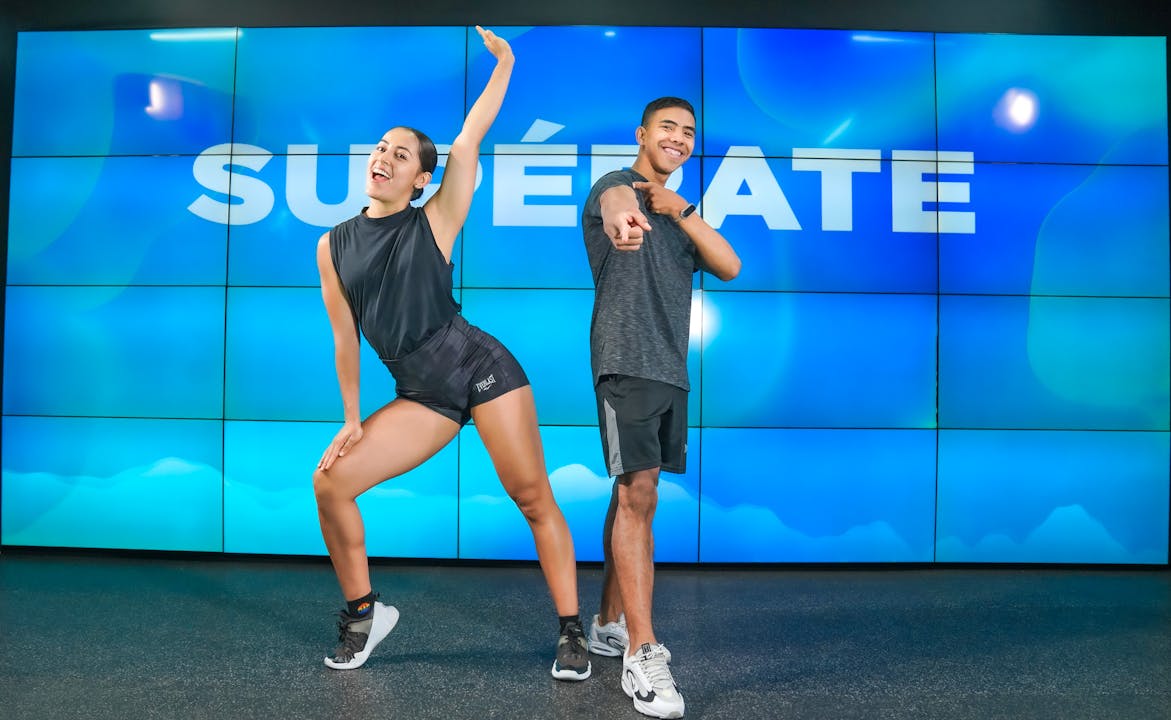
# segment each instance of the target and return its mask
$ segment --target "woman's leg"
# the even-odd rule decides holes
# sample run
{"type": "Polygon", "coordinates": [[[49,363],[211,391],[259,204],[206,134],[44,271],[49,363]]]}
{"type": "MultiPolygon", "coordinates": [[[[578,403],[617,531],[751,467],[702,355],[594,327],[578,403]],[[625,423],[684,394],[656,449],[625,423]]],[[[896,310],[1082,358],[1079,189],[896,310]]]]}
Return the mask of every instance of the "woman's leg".
{"type": "Polygon", "coordinates": [[[516,504],[530,525],[540,563],[558,615],[567,616],[579,614],[575,559],[572,538],[564,518],[553,497],[546,470],[531,386],[524,386],[473,408],[471,412],[476,427],[492,460],[503,487],[516,504]]]}
{"type": "Polygon", "coordinates": [[[409,471],[436,453],[454,438],[460,428],[459,424],[420,404],[399,398],[378,410],[363,423],[363,438],[343,456],[339,457],[328,471],[315,470],[313,479],[322,533],[344,597],[348,600],[360,598],[371,592],[363,522],[355,500],[362,493],[381,482],[409,471]]]}

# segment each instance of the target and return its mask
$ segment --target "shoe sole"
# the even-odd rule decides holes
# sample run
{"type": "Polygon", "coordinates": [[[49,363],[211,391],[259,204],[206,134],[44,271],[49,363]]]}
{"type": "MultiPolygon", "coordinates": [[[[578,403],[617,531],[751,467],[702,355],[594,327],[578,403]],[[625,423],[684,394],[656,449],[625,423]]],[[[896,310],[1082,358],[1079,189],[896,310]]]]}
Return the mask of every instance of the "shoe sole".
{"type": "Polygon", "coordinates": [[[551,669],[552,676],[556,679],[564,681],[582,681],[588,679],[592,673],[592,665],[587,662],[587,666],[583,674],[575,671],[567,669],[559,669],[556,659],[551,669]]]}
{"type": "Polygon", "coordinates": [[[635,709],[642,714],[657,718],[670,719],[681,718],[684,716],[685,708],[664,710],[656,706],[652,703],[648,703],[639,699],[635,695],[634,689],[628,681],[629,674],[624,671],[621,680],[621,685],[622,689],[627,696],[632,699],[633,703],[635,709]]]}
{"type": "Polygon", "coordinates": [[[340,670],[356,669],[362,666],[374,650],[396,626],[400,615],[398,610],[393,606],[388,606],[375,602],[375,615],[371,627],[371,632],[365,648],[357,653],[351,661],[344,663],[339,663],[328,657],[324,658],[324,664],[331,669],[340,670]]]}
{"type": "Polygon", "coordinates": [[[590,639],[588,643],[588,648],[589,652],[597,655],[611,657],[618,657],[624,652],[625,647],[618,648],[598,640],[590,639]]]}

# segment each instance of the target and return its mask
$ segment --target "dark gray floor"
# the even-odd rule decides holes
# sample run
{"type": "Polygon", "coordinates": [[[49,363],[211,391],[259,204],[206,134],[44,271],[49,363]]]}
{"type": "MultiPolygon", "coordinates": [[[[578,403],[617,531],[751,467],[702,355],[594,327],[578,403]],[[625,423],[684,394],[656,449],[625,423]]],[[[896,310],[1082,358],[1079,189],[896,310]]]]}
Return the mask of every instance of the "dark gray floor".
{"type": "MultiPolygon", "coordinates": [[[[283,562],[51,555],[8,550],[0,556],[0,718],[14,718],[640,718],[618,686],[618,659],[594,658],[594,677],[579,685],[556,682],[549,675],[556,624],[538,569],[527,567],[452,567],[376,566],[375,586],[402,611],[401,624],[361,670],[337,673],[322,666],[321,657],[334,641],[334,613],[340,602],[326,561],[283,562]]],[[[753,570],[667,569],[657,574],[656,617],[660,638],[670,647],[690,718],[979,718],[1168,718],[1171,714],[1171,574],[1165,571],[1008,570],[753,570]]],[[[601,572],[593,568],[581,570],[582,614],[593,613],[601,572]]]]}

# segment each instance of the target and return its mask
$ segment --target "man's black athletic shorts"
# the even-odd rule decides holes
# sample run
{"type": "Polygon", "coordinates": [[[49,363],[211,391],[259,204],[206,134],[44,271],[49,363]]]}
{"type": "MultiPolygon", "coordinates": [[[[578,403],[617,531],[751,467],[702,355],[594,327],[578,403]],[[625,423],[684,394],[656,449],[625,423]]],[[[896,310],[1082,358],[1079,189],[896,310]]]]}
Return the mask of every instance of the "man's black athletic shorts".
{"type": "Polygon", "coordinates": [[[627,473],[658,467],[667,472],[682,473],[686,470],[688,392],[683,389],[663,382],[623,375],[603,375],[595,388],[603,451],[609,472],[614,477],[627,473]]]}

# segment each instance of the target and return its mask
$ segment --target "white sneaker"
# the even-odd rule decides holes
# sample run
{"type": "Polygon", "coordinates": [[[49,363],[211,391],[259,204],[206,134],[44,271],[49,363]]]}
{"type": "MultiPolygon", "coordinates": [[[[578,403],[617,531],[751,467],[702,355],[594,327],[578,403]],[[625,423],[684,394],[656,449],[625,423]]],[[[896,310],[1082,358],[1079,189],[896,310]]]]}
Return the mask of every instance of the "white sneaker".
{"type": "Polygon", "coordinates": [[[632,655],[624,656],[623,663],[622,687],[627,696],[632,698],[635,709],[643,714],[659,718],[681,718],[684,714],[685,704],[671,673],[669,666],[670,655],[662,644],[652,645],[646,642],[632,655]]]}
{"type": "Polygon", "coordinates": [[[368,617],[356,619],[343,610],[339,615],[339,643],[333,654],[324,658],[324,664],[333,669],[355,669],[363,665],[373,650],[390,632],[398,622],[400,612],[393,606],[388,606],[376,601],[368,617]]]}
{"type": "Polygon", "coordinates": [[[600,616],[595,614],[592,620],[588,644],[589,651],[594,654],[612,657],[616,657],[624,653],[629,643],[628,633],[624,614],[620,614],[618,620],[605,624],[600,624],[600,616]]]}

